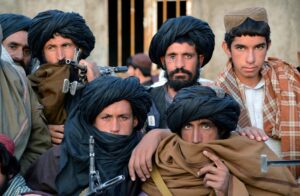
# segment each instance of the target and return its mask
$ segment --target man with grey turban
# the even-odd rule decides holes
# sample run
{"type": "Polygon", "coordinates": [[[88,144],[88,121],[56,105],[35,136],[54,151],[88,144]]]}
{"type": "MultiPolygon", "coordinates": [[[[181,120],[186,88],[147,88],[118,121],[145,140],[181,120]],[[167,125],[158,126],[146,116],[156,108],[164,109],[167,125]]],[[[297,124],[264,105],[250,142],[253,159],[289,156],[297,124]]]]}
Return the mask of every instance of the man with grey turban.
{"type": "Polygon", "coordinates": [[[3,36],[3,38],[2,43],[5,48],[13,60],[16,64],[22,66],[25,71],[28,75],[31,71],[31,52],[29,48],[27,39],[28,37],[28,30],[31,23],[31,19],[23,15],[10,13],[3,13],[5,14],[0,14],[0,24],[2,28],[3,36]]]}
{"type": "Polygon", "coordinates": [[[128,169],[127,165],[132,151],[139,141],[142,135],[140,131],[144,126],[151,103],[151,98],[145,88],[140,84],[138,79],[134,77],[130,77],[125,79],[109,76],[104,76],[96,79],[86,85],[83,90],[81,98],[78,105],[71,112],[65,125],[65,136],[61,145],[52,149],[42,156],[40,160],[32,168],[33,170],[28,173],[27,179],[29,186],[36,190],[40,190],[60,195],[77,195],[88,186],[89,180],[89,138],[92,134],[95,140],[95,166],[98,171],[103,182],[109,180],[118,175],[125,175],[125,181],[106,191],[103,195],[136,195],[140,191],[139,186],[139,181],[131,181],[129,177],[128,169]],[[45,167],[52,169],[44,170],[45,167]]]}
{"type": "Polygon", "coordinates": [[[32,56],[38,59],[41,65],[36,72],[29,76],[32,83],[33,88],[38,94],[41,102],[45,107],[44,111],[49,124],[48,126],[52,137],[52,141],[55,145],[61,143],[64,132],[63,123],[65,122],[69,108],[73,107],[74,101],[73,96],[66,95],[62,93],[64,79],[68,79],[72,82],[78,79],[78,69],[66,64],[66,60],[78,60],[80,65],[85,65],[87,69],[85,81],[91,81],[100,74],[95,64],[94,64],[83,59],[88,57],[93,49],[95,44],[95,38],[82,16],[77,13],[71,12],[65,12],[58,10],[48,10],[39,13],[33,19],[28,34],[28,38],[29,46],[32,51],[32,56]],[[76,51],[81,51],[77,59],[76,58],[76,51]]]}
{"type": "Polygon", "coordinates": [[[288,168],[284,167],[270,169],[267,173],[260,173],[260,155],[265,154],[276,159],[276,156],[264,143],[251,140],[243,136],[235,135],[230,136],[230,132],[236,129],[240,113],[239,105],[231,96],[227,94],[221,89],[213,89],[209,87],[199,86],[192,86],[180,90],[176,95],[173,102],[169,107],[167,111],[167,119],[168,125],[172,132],[177,133],[168,137],[161,142],[158,147],[155,155],[151,177],[142,185],[143,195],[187,195],[191,196],[204,195],[215,195],[219,196],[228,195],[298,195],[300,190],[294,178],[288,168]]]}

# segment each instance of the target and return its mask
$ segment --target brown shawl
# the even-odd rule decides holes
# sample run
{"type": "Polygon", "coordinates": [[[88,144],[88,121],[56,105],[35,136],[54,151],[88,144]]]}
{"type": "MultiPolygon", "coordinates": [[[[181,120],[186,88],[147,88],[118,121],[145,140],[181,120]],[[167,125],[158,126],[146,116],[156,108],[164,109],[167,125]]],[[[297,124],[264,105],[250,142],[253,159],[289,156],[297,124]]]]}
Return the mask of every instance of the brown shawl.
{"type": "MultiPolygon", "coordinates": [[[[282,158],[289,160],[300,159],[300,83],[300,74],[292,65],[275,58],[269,58],[267,62],[264,65],[261,74],[265,81],[265,96],[263,108],[264,129],[268,136],[272,137],[272,138],[281,140],[281,144],[282,158]]],[[[228,93],[234,97],[239,103],[241,107],[241,113],[239,121],[239,126],[244,127],[251,126],[250,118],[245,104],[244,91],[239,84],[239,82],[234,73],[231,63],[230,62],[227,66],[225,71],[220,74],[216,84],[220,86],[228,93]]],[[[291,167],[291,170],[296,177],[300,177],[300,167],[291,167]]]]}
{"type": "MultiPolygon", "coordinates": [[[[266,154],[270,160],[277,159],[276,155],[263,143],[254,141],[242,136],[234,136],[225,140],[216,140],[206,144],[196,144],[185,142],[178,136],[173,134],[161,142],[155,155],[155,163],[164,181],[173,195],[186,195],[190,196],[209,195],[215,195],[214,191],[210,188],[204,187],[203,182],[203,177],[198,177],[197,173],[202,166],[210,162],[202,153],[204,149],[214,153],[222,160],[229,170],[231,175],[229,185],[229,190],[228,195],[278,195],[295,195],[300,194],[300,189],[290,171],[285,167],[270,167],[267,173],[260,173],[260,154],[266,154]]],[[[142,185],[143,191],[150,195],[160,195],[151,178],[142,185]]]]}
{"type": "Polygon", "coordinates": [[[70,65],[46,64],[40,67],[37,71],[28,77],[32,83],[32,87],[38,95],[40,101],[44,107],[44,113],[49,125],[50,124],[63,124],[67,116],[64,105],[65,95],[62,91],[64,79],[69,79],[70,73],[70,65]]]}

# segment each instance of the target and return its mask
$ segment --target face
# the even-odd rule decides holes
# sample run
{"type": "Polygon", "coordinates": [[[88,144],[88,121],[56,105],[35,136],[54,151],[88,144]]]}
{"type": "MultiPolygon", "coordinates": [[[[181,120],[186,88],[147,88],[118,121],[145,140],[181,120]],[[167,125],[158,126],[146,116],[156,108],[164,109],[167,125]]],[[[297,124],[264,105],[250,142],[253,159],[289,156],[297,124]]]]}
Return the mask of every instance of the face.
{"type": "Polygon", "coordinates": [[[215,126],[213,122],[207,119],[198,119],[200,120],[195,120],[190,122],[184,126],[181,130],[181,136],[183,140],[188,142],[197,144],[198,143],[207,143],[214,140],[218,139],[218,130],[216,126],[215,126]]]}
{"type": "Polygon", "coordinates": [[[44,57],[46,62],[52,64],[56,64],[63,60],[69,59],[73,59],[73,57],[75,52],[76,46],[72,40],[68,38],[65,38],[58,34],[55,34],[54,37],[47,41],[45,45],[44,46],[43,51],[44,57]]]}
{"type": "Polygon", "coordinates": [[[5,48],[8,52],[14,61],[15,62],[20,65],[26,70],[28,69],[31,59],[31,53],[28,44],[27,40],[28,34],[26,31],[19,31],[13,34],[12,34],[5,39],[2,43],[5,48]]]}
{"type": "Polygon", "coordinates": [[[233,41],[230,49],[228,48],[226,43],[223,43],[223,47],[227,55],[232,59],[234,71],[236,75],[242,83],[247,84],[251,86],[255,85],[259,82],[261,77],[260,75],[260,71],[264,63],[267,52],[268,46],[265,37],[259,36],[242,36],[240,37],[235,37],[233,41]]]}
{"type": "Polygon", "coordinates": [[[197,80],[199,75],[196,73],[199,73],[198,68],[199,70],[200,65],[203,63],[204,57],[203,55],[198,55],[196,51],[195,46],[190,44],[186,42],[182,43],[177,43],[175,42],[169,46],[164,57],[161,57],[161,61],[163,65],[164,64],[166,68],[167,76],[170,85],[172,88],[172,83],[179,83],[179,87],[180,86],[178,90],[181,88],[188,86],[190,86],[193,84],[189,84],[192,80],[194,84],[197,80]],[[180,85],[181,82],[182,85],[180,85]],[[186,83],[186,85],[183,84],[186,83]]]}
{"type": "Polygon", "coordinates": [[[130,103],[126,100],[121,100],[121,101],[113,103],[102,110],[97,116],[95,120],[94,126],[100,130],[104,132],[108,132],[113,134],[122,135],[131,135],[132,132],[134,127],[137,126],[138,122],[137,118],[133,116],[132,109],[130,103]]]}

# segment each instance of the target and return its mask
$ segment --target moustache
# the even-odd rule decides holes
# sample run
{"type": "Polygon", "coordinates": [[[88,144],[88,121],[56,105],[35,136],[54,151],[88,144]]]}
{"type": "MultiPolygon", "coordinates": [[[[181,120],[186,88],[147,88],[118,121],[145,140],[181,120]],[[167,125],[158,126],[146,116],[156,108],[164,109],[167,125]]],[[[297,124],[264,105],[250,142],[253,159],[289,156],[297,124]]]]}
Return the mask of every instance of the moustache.
{"type": "Polygon", "coordinates": [[[177,73],[181,73],[179,72],[184,73],[185,73],[189,75],[191,78],[193,74],[189,71],[185,69],[182,67],[181,68],[177,68],[174,70],[170,72],[169,73],[170,78],[171,77],[175,75],[177,73]]]}

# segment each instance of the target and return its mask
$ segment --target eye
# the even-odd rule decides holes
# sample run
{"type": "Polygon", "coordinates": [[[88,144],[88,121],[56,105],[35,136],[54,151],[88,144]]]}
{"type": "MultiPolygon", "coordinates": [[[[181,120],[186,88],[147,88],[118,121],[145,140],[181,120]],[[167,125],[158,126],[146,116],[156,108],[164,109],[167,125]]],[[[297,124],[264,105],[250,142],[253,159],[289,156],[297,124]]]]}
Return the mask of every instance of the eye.
{"type": "Polygon", "coordinates": [[[192,59],[194,55],[190,54],[186,54],[185,53],[184,58],[190,60],[188,59],[192,59]]]}
{"type": "Polygon", "coordinates": [[[129,116],[123,115],[125,116],[120,116],[120,119],[123,121],[125,121],[129,119],[129,116]]]}
{"type": "Polygon", "coordinates": [[[24,49],[23,52],[24,56],[30,56],[31,54],[31,53],[30,49],[24,49]]]}
{"type": "Polygon", "coordinates": [[[17,45],[15,44],[9,44],[8,47],[13,50],[16,50],[17,49],[17,45]]]}
{"type": "Polygon", "coordinates": [[[256,46],[256,49],[261,50],[263,50],[265,48],[265,44],[261,44],[261,45],[256,46]]]}
{"type": "Polygon", "coordinates": [[[188,129],[187,130],[192,128],[192,125],[188,124],[187,124],[183,126],[184,129],[188,129]]]}
{"type": "Polygon", "coordinates": [[[237,50],[244,50],[246,48],[244,46],[238,45],[236,47],[237,50]]]}
{"type": "Polygon", "coordinates": [[[101,117],[102,120],[106,120],[106,121],[110,119],[112,117],[108,115],[104,116],[101,117]]]}

